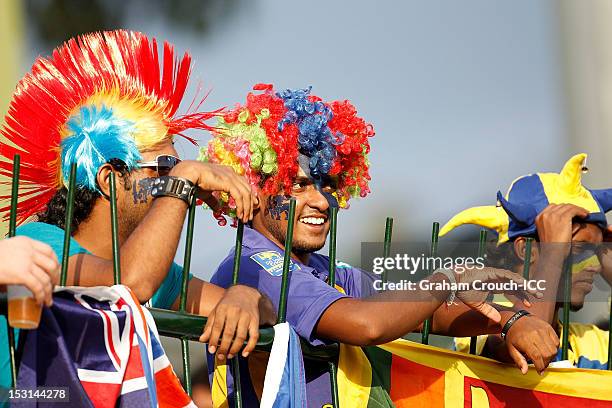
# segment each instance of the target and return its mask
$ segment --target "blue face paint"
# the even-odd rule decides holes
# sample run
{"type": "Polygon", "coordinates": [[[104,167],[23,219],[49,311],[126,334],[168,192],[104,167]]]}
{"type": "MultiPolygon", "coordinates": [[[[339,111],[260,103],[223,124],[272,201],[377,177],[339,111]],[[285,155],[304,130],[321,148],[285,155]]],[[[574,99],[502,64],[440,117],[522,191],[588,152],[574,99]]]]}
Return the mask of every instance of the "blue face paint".
{"type": "Polygon", "coordinates": [[[330,208],[339,208],[339,204],[338,201],[334,195],[328,192],[324,192],[320,190],[319,190],[321,193],[326,199],[330,208]]]}
{"type": "Polygon", "coordinates": [[[132,188],[133,200],[134,204],[143,204],[147,202],[151,193],[153,183],[156,178],[155,177],[151,177],[147,178],[139,179],[138,183],[134,180],[132,184],[132,188]]]}
{"type": "Polygon", "coordinates": [[[313,183],[315,187],[326,199],[330,208],[338,208],[339,206],[338,201],[334,195],[328,192],[323,191],[323,186],[331,185],[331,178],[328,176],[323,176],[313,177],[311,173],[309,164],[310,160],[306,155],[300,154],[298,157],[298,164],[302,170],[306,175],[313,183]]]}
{"type": "Polygon", "coordinates": [[[601,266],[599,259],[596,252],[593,248],[595,248],[595,245],[581,245],[581,248],[577,250],[573,249],[571,261],[572,262],[571,269],[572,274],[576,274],[580,272],[589,267],[593,267],[597,268],[601,266]]]}
{"type": "Polygon", "coordinates": [[[336,198],[332,193],[326,192],[323,189],[322,185],[325,184],[326,186],[329,185],[329,180],[325,180],[328,181],[324,183],[324,180],[321,180],[321,178],[318,178],[314,180],[314,185],[316,189],[327,201],[330,208],[338,208],[339,204],[336,198]]]}
{"type": "Polygon", "coordinates": [[[269,196],[267,204],[263,214],[268,215],[275,220],[279,220],[283,219],[282,215],[284,214],[284,220],[288,220],[289,206],[289,201],[291,197],[283,195],[278,195],[274,196],[269,196]]]}

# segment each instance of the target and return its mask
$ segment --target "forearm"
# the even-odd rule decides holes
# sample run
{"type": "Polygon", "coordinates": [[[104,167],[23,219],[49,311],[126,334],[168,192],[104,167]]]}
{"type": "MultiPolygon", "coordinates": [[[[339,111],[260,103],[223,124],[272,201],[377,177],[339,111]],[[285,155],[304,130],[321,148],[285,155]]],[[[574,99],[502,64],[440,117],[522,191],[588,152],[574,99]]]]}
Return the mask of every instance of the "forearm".
{"type": "Polygon", "coordinates": [[[490,334],[487,338],[483,352],[483,356],[487,357],[492,358],[498,361],[512,363],[513,360],[509,352],[505,342],[502,338],[500,334],[490,334]]]}
{"type": "Polygon", "coordinates": [[[497,305],[493,305],[500,313],[502,319],[500,323],[496,323],[482,314],[460,302],[447,307],[440,307],[434,312],[431,333],[456,337],[463,337],[487,334],[500,333],[503,326],[508,319],[514,315],[515,310],[497,305]]]}
{"type": "Polygon", "coordinates": [[[150,297],[154,294],[166,277],[176,253],[187,209],[187,204],[181,200],[170,197],[161,197],[155,199],[145,217],[121,247],[121,256],[122,278],[128,286],[140,287],[150,297]]]}
{"type": "MultiPolygon", "coordinates": [[[[187,206],[183,201],[169,197],[156,198],[142,221],[121,246],[119,251],[120,257],[121,283],[129,287],[142,303],[150,299],[166,277],[176,252],[186,212],[187,206]]],[[[105,259],[95,256],[83,254],[71,255],[67,280],[67,285],[84,286],[108,286],[114,284],[113,259],[105,259]]]]}
{"type": "MultiPolygon", "coordinates": [[[[316,331],[317,336],[353,345],[364,346],[380,344],[396,339],[414,330],[420,323],[433,314],[445,300],[450,292],[447,291],[395,291],[381,293],[365,299],[344,298],[333,303],[325,312],[317,324],[316,331]]],[[[441,282],[447,279],[441,275],[436,275],[429,280],[433,282],[441,282]]]]}
{"type": "MultiPolygon", "coordinates": [[[[209,317],[210,313],[221,299],[226,291],[225,289],[197,278],[192,278],[188,284],[188,288],[186,306],[186,312],[209,317]]],[[[178,310],[180,305],[180,297],[176,299],[172,307],[173,310],[178,310]]]]}
{"type": "Polygon", "coordinates": [[[544,295],[542,299],[532,301],[532,305],[529,309],[530,313],[551,324],[555,319],[555,313],[560,282],[564,272],[564,264],[565,256],[559,248],[554,247],[549,249],[544,248],[536,265],[534,265],[531,275],[531,280],[540,280],[544,282],[545,286],[544,295]]]}

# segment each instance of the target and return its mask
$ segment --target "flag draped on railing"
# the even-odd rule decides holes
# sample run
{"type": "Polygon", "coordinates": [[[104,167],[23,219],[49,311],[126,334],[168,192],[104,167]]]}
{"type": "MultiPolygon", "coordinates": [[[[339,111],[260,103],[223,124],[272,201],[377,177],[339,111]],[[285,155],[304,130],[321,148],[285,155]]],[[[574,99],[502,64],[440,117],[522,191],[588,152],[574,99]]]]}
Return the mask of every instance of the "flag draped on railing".
{"type": "Polygon", "coordinates": [[[307,408],[305,369],[298,336],[288,323],[281,323],[274,326],[275,335],[265,376],[264,385],[261,403],[261,408],[275,408],[279,407],[302,408],[307,408]]]}
{"type": "Polygon", "coordinates": [[[539,376],[533,368],[524,376],[514,366],[500,363],[484,358],[419,344],[404,340],[398,340],[378,347],[360,348],[341,344],[338,371],[338,387],[341,407],[439,407],[532,407],[612,407],[612,372],[572,368],[548,368],[543,376],[539,376]]]}
{"type": "Polygon", "coordinates": [[[101,408],[112,407],[196,407],[183,389],[170,364],[161,345],[154,320],[146,309],[142,307],[127,287],[120,285],[109,287],[80,288],[71,286],[55,292],[53,307],[44,309],[38,329],[27,333],[17,384],[17,388],[52,387],[68,387],[70,406],[77,406],[101,408]]]}
{"type": "MultiPolygon", "coordinates": [[[[299,337],[293,328],[287,323],[280,323],[274,326],[274,338],[269,355],[261,359],[262,364],[266,365],[261,401],[252,400],[243,398],[243,406],[247,407],[256,406],[263,408],[308,408],[304,362],[299,337]]],[[[229,398],[227,392],[228,388],[234,389],[235,385],[233,377],[229,378],[227,374],[231,368],[226,361],[222,362],[216,360],[214,373],[211,384],[211,391],[214,408],[230,408],[235,406],[235,395],[229,398]]],[[[242,373],[245,377],[251,375],[248,371],[249,365],[241,366],[242,373]]]]}

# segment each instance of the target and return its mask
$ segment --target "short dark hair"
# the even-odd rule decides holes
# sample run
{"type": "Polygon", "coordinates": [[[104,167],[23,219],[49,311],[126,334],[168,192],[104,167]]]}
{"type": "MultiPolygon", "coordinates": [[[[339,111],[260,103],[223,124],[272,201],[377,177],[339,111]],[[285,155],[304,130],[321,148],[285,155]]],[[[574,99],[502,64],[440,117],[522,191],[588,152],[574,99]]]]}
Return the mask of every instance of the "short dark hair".
{"type": "Polygon", "coordinates": [[[508,241],[498,245],[496,240],[488,243],[486,252],[487,256],[487,265],[496,268],[507,269],[511,269],[521,264],[522,260],[517,255],[514,250],[514,241],[508,241]]]}
{"type": "MultiPolygon", "coordinates": [[[[514,249],[514,240],[520,237],[515,237],[515,238],[498,245],[496,241],[492,241],[487,244],[487,257],[488,265],[497,268],[510,270],[520,265],[524,265],[524,260],[517,255],[514,249]]],[[[537,235],[526,235],[521,237],[528,239],[533,238],[533,245],[537,245],[539,242],[539,237],[537,235]]]]}
{"type": "MultiPolygon", "coordinates": [[[[78,229],[80,223],[87,219],[90,215],[96,200],[102,196],[100,192],[92,190],[82,186],[78,186],[75,192],[73,214],[70,234],[74,235],[78,229]]],[[[51,199],[48,203],[44,211],[37,214],[38,221],[57,226],[62,229],[65,229],[65,221],[67,205],[68,191],[66,187],[62,187],[51,199]]],[[[130,174],[125,163],[118,159],[112,159],[108,161],[114,168],[118,170],[121,176],[126,190],[130,190],[130,174]]]]}
{"type": "MultiPolygon", "coordinates": [[[[80,186],[75,190],[75,195],[71,228],[71,236],[76,232],[80,223],[89,217],[93,208],[95,202],[101,195],[97,192],[80,186]]],[[[62,229],[65,229],[65,217],[67,205],[67,200],[68,192],[66,187],[62,187],[51,199],[44,211],[38,214],[38,221],[57,226],[62,229]]]]}

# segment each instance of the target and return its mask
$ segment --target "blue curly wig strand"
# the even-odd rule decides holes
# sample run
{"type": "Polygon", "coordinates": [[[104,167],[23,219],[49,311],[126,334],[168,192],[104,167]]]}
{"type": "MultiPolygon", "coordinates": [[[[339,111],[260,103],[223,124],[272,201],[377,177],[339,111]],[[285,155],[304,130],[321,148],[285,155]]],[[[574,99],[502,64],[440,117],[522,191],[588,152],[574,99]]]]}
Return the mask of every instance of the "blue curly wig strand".
{"type": "Polygon", "coordinates": [[[309,167],[311,175],[316,179],[329,174],[336,156],[336,150],[335,145],[342,143],[343,135],[339,134],[333,134],[328,125],[333,116],[331,109],[322,102],[307,100],[312,87],[292,90],[287,89],[275,94],[284,100],[284,104],[288,111],[278,125],[279,132],[283,129],[285,125],[293,123],[297,125],[299,130],[298,141],[299,152],[309,157],[309,167]]]}

